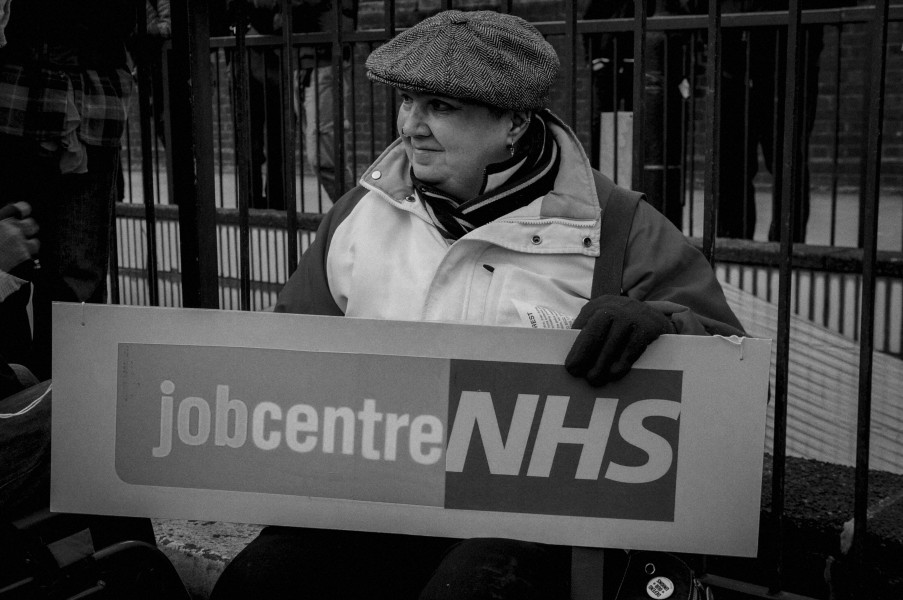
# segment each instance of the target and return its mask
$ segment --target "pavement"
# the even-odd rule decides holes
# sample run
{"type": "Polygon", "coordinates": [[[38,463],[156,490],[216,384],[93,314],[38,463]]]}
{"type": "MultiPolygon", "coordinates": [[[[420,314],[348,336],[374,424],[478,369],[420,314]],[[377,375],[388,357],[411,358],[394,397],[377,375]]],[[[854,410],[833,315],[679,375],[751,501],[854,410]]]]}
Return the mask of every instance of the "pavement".
{"type": "Polygon", "coordinates": [[[228,562],[250,542],[259,532],[263,526],[246,524],[205,521],[168,520],[154,519],[153,524],[158,546],[173,564],[191,596],[195,600],[207,599],[218,577],[228,562]]]}

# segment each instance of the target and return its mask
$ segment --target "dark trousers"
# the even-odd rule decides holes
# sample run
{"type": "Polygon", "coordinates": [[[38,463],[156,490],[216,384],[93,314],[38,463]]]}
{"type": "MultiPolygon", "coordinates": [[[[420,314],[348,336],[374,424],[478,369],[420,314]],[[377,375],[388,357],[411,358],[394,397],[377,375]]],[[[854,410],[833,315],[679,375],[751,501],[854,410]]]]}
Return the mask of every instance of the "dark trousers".
{"type": "MultiPolygon", "coordinates": [[[[786,58],[788,50],[786,36],[767,27],[745,32],[738,30],[726,31],[723,37],[723,57],[720,185],[717,235],[724,237],[752,239],[756,228],[756,212],[754,180],[758,170],[760,148],[766,169],[773,175],[772,214],[768,235],[770,242],[779,240],[781,178],[791,176],[780,166],[789,164],[789,160],[783,158],[786,58]]],[[[810,207],[810,172],[808,162],[808,142],[814,127],[818,94],[819,60],[823,45],[823,29],[819,26],[809,26],[803,29],[803,70],[795,75],[805,80],[800,88],[802,113],[801,138],[798,146],[800,173],[799,194],[792,199],[794,217],[793,242],[804,242],[810,207]]]]}
{"type": "Polygon", "coordinates": [[[268,527],[228,564],[215,587],[210,600],[224,600],[255,597],[277,600],[282,598],[396,600],[414,599],[449,600],[487,599],[566,600],[569,596],[570,574],[570,548],[495,538],[463,540],[405,535],[279,527],[268,527]]]}
{"type": "Polygon", "coordinates": [[[28,292],[20,292],[6,300],[1,314],[5,330],[25,339],[4,336],[5,359],[24,364],[41,380],[51,378],[51,301],[103,303],[106,299],[106,280],[108,267],[110,230],[119,164],[119,148],[87,146],[88,172],[83,174],[60,174],[57,156],[43,152],[33,140],[0,134],[0,203],[24,201],[31,205],[33,216],[40,228],[37,236],[41,245],[39,253],[41,268],[33,273],[33,298],[34,339],[29,345],[26,308],[28,292]]]}
{"type": "Polygon", "coordinates": [[[252,167],[250,208],[285,210],[286,201],[283,186],[283,151],[282,147],[283,123],[280,65],[280,56],[272,49],[252,49],[249,53],[249,92],[250,114],[251,162],[252,167]],[[266,179],[263,170],[264,164],[266,168],[266,179]]]}

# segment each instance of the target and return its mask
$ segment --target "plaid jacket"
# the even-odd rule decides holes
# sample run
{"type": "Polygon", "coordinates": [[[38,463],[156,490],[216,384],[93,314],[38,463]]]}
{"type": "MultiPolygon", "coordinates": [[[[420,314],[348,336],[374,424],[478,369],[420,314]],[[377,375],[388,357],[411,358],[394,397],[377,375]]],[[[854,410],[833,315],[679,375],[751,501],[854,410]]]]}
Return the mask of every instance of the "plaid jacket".
{"type": "Polygon", "coordinates": [[[61,66],[38,63],[28,63],[11,60],[0,65],[0,133],[33,138],[40,142],[57,141],[74,132],[83,144],[99,146],[119,146],[124,132],[132,86],[132,75],[125,69],[92,70],[73,66],[61,66]]]}

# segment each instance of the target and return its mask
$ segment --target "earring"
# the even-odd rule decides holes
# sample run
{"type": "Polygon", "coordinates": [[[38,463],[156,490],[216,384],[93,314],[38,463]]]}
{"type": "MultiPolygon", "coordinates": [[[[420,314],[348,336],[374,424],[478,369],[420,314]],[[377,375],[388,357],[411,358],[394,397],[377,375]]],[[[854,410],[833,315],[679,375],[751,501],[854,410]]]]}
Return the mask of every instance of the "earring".
{"type": "Polygon", "coordinates": [[[513,157],[515,153],[515,148],[513,143],[509,143],[505,146],[508,151],[511,157],[513,157]]]}

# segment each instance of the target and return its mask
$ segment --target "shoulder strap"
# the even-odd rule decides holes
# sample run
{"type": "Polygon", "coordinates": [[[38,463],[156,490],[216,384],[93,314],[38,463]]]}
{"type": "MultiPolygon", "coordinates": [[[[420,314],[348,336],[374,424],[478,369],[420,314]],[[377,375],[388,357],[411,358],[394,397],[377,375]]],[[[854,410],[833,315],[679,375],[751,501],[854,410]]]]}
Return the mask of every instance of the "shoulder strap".
{"type": "Polygon", "coordinates": [[[608,178],[593,170],[598,199],[601,209],[600,254],[595,263],[591,294],[591,299],[603,295],[620,295],[624,262],[629,235],[638,204],[644,198],[643,194],[617,186],[608,178]]]}

